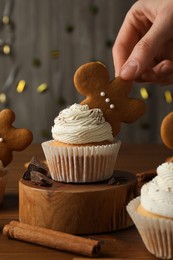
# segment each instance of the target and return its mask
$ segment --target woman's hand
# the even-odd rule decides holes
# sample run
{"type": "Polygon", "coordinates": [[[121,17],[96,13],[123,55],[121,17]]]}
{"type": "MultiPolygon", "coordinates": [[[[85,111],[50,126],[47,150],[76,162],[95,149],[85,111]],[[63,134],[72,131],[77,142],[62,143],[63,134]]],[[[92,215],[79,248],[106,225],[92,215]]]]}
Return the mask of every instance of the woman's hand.
{"type": "Polygon", "coordinates": [[[169,84],[173,83],[173,0],[138,0],[131,8],[128,12],[122,25],[119,32],[113,47],[113,57],[116,75],[126,80],[130,80],[150,82],[155,82],[161,84],[169,84]]]}

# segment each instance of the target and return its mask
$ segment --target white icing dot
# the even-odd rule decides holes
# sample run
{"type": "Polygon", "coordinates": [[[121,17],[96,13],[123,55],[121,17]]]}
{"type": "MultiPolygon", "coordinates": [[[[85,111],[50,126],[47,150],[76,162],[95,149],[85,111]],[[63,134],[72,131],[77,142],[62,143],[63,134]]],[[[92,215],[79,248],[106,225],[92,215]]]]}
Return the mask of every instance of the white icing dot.
{"type": "Polygon", "coordinates": [[[106,103],[109,103],[110,101],[109,97],[108,99],[107,97],[105,100],[106,103]]]}
{"type": "Polygon", "coordinates": [[[3,142],[3,138],[1,136],[0,138],[0,142],[3,142]]]}
{"type": "Polygon", "coordinates": [[[105,96],[105,92],[101,92],[100,94],[101,96],[105,96]]]}
{"type": "Polygon", "coordinates": [[[115,108],[114,104],[111,104],[110,107],[110,109],[114,109],[115,108]]]}

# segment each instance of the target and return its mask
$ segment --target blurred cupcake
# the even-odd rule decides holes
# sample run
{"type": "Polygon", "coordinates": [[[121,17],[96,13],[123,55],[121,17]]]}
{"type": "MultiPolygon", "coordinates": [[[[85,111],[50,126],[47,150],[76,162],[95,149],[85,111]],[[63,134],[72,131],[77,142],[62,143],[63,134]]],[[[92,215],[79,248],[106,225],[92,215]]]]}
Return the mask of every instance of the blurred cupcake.
{"type": "Polygon", "coordinates": [[[7,169],[3,167],[2,161],[0,161],[0,204],[2,203],[4,196],[6,186],[7,182],[7,169]]]}
{"type": "Polygon", "coordinates": [[[173,162],[167,162],[160,165],[157,169],[157,176],[149,182],[142,187],[141,192],[141,196],[133,200],[128,204],[127,209],[128,212],[135,224],[139,232],[148,251],[154,255],[159,258],[166,259],[173,259],[173,162]]]}
{"type": "Polygon", "coordinates": [[[55,118],[53,127],[52,128],[52,134],[53,140],[42,143],[43,148],[50,172],[52,179],[56,181],[65,182],[74,182],[79,183],[103,181],[110,178],[112,175],[120,145],[120,141],[115,141],[112,133],[112,129],[110,124],[106,122],[100,109],[89,109],[88,105],[74,104],[60,112],[59,116],[55,118]]]}

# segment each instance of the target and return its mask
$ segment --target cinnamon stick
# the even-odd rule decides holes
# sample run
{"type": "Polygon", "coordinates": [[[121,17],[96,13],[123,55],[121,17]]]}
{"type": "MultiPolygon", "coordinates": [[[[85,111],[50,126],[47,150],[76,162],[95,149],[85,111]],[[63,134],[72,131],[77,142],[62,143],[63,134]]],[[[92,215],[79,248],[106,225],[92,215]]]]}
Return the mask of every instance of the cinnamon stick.
{"type": "Polygon", "coordinates": [[[52,248],[70,252],[87,256],[92,257],[97,257],[100,253],[101,243],[100,241],[81,237],[53,230],[45,228],[34,226],[27,224],[21,223],[17,221],[11,221],[10,223],[4,226],[3,230],[3,234],[9,237],[9,238],[13,238],[19,240],[44,246],[52,248]]]}

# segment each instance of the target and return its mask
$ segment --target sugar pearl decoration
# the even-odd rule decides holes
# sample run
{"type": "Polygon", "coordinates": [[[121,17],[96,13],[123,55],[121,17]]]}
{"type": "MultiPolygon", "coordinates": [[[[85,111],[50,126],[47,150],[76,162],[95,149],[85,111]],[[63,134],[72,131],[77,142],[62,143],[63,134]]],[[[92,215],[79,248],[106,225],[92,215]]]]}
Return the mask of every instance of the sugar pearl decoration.
{"type": "MultiPolygon", "coordinates": [[[[104,97],[106,95],[105,92],[100,92],[100,96],[104,97]]],[[[114,104],[110,104],[109,108],[110,106],[110,109],[114,109],[115,107],[115,105],[114,104]]],[[[107,103],[111,102],[110,101],[110,98],[106,98],[105,101],[107,103]]]]}
{"type": "Polygon", "coordinates": [[[105,92],[101,92],[100,94],[101,96],[105,96],[105,92]]]}
{"type": "Polygon", "coordinates": [[[108,99],[107,97],[105,100],[106,103],[109,103],[110,101],[109,97],[108,99]]]}
{"type": "Polygon", "coordinates": [[[1,136],[0,138],[0,142],[3,142],[3,138],[1,136]]]}

